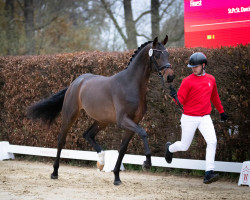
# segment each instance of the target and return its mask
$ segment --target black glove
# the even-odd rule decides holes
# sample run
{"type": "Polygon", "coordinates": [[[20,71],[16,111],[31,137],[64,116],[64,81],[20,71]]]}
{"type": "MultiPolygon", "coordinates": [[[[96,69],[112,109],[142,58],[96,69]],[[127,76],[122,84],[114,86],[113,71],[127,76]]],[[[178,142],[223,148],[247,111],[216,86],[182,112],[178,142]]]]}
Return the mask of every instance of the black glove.
{"type": "Polygon", "coordinates": [[[170,96],[174,98],[177,96],[177,92],[176,91],[173,87],[171,84],[169,88],[170,88],[170,96]]]}
{"type": "Polygon", "coordinates": [[[228,115],[224,112],[220,114],[221,116],[221,121],[226,121],[228,119],[228,115]]]}

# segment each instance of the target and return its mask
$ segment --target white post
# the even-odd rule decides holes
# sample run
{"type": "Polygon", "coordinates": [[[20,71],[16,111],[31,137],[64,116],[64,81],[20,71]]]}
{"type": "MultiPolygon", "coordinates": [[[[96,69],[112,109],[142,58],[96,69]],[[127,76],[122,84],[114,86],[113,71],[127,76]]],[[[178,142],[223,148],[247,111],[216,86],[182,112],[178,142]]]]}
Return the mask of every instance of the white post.
{"type": "Polygon", "coordinates": [[[1,141],[0,144],[0,161],[7,159],[13,159],[15,158],[13,153],[9,153],[9,150],[8,149],[10,144],[8,143],[10,142],[5,141],[1,141]]]}
{"type": "MultiPolygon", "coordinates": [[[[117,150],[107,150],[105,151],[105,155],[104,159],[105,159],[104,163],[104,167],[102,171],[107,172],[112,172],[114,169],[118,156],[118,154],[119,154],[117,150]]],[[[122,171],[125,170],[123,163],[121,163],[120,171],[121,169],[122,171]]]]}

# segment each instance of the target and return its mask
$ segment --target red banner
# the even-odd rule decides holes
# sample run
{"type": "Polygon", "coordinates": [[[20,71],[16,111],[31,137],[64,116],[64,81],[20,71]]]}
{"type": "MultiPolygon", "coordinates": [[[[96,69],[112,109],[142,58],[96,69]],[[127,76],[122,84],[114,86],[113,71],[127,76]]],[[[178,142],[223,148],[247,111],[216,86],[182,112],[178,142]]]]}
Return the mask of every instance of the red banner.
{"type": "Polygon", "coordinates": [[[184,0],[184,19],[185,41],[185,47],[210,47],[231,46],[235,46],[238,44],[244,44],[250,43],[250,0],[184,0]]]}

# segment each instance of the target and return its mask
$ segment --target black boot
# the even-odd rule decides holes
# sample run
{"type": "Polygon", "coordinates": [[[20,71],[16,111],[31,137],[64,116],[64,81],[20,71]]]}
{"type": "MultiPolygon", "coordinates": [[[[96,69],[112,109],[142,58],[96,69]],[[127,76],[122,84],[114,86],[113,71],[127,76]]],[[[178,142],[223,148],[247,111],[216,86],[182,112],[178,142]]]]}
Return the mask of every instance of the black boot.
{"type": "Polygon", "coordinates": [[[213,182],[218,181],[219,177],[219,174],[215,174],[213,170],[209,170],[211,171],[207,171],[206,170],[205,175],[203,183],[208,184],[212,183],[213,182]]]}
{"type": "Polygon", "coordinates": [[[171,145],[171,142],[167,142],[166,145],[165,161],[166,159],[167,163],[171,164],[170,163],[172,162],[173,152],[172,154],[169,150],[169,146],[171,145]]]}

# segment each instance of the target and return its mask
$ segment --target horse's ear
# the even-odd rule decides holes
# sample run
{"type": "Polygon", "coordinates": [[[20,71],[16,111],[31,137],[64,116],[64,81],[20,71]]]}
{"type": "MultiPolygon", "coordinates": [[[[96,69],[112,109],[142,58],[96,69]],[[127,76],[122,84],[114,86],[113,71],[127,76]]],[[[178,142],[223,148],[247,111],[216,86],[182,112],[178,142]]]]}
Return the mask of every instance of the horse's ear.
{"type": "Polygon", "coordinates": [[[155,48],[158,41],[158,37],[156,37],[153,42],[152,48],[155,48]]]}
{"type": "Polygon", "coordinates": [[[168,41],[168,35],[166,35],[165,39],[161,42],[164,46],[168,41]]]}

